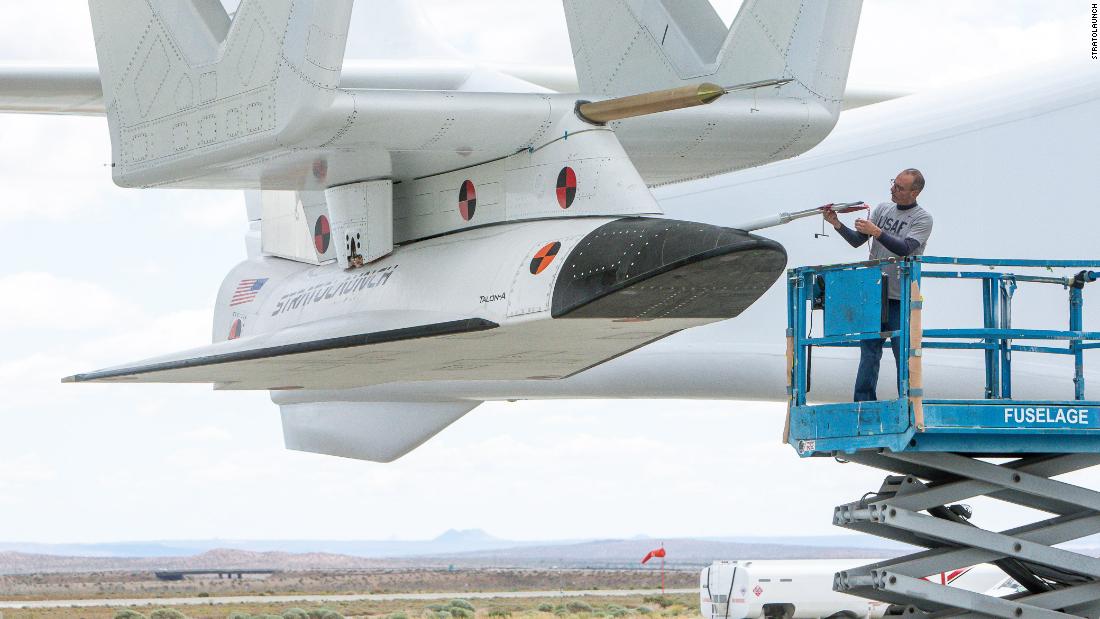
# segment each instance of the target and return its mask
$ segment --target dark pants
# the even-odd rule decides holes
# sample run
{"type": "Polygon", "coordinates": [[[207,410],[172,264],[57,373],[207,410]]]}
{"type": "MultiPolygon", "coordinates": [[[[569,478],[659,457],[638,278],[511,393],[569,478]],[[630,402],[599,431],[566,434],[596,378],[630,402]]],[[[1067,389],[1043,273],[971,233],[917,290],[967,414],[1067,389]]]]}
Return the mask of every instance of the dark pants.
{"type": "MultiPolygon", "coordinates": [[[[877,386],[884,339],[870,339],[861,341],[861,355],[854,390],[854,402],[877,400],[876,388],[877,386]]],[[[900,329],[900,300],[889,299],[887,321],[885,330],[890,331],[900,329]]],[[[891,336],[890,343],[898,372],[900,376],[900,363],[899,342],[891,336]]],[[[898,390],[900,396],[900,384],[898,390]]]]}

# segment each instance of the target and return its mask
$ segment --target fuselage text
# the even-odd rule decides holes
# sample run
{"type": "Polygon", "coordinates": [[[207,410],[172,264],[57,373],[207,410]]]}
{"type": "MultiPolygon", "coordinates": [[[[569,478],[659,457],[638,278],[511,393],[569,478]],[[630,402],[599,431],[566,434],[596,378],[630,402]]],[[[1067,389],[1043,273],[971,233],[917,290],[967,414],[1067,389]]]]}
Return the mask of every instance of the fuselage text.
{"type": "Polygon", "coordinates": [[[347,296],[364,290],[377,288],[385,285],[396,270],[398,265],[367,271],[358,272],[337,281],[330,281],[317,284],[305,289],[301,289],[285,294],[277,301],[276,306],[271,316],[277,316],[283,313],[313,304],[347,296]]]}
{"type": "Polygon", "coordinates": [[[1090,422],[1090,409],[1080,408],[1028,407],[1005,407],[1004,412],[1004,423],[1029,424],[1058,424],[1087,426],[1090,422]]]}
{"type": "Polygon", "coordinates": [[[1098,3],[1091,3],[1091,59],[1096,60],[1098,59],[1098,3]]]}

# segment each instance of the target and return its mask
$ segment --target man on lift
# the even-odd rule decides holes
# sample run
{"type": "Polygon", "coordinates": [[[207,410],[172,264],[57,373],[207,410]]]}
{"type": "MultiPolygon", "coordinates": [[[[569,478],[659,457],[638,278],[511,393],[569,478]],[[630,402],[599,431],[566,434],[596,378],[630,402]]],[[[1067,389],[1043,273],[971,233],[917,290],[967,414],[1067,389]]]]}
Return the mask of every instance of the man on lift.
{"type": "MultiPolygon", "coordinates": [[[[891,183],[891,202],[884,202],[875,207],[868,219],[856,219],[854,231],[844,225],[833,210],[825,209],[822,216],[854,247],[859,247],[871,238],[869,258],[873,260],[895,257],[923,255],[932,229],[933,217],[917,203],[917,197],[926,184],[922,172],[912,167],[900,172],[891,183]]],[[[854,389],[854,402],[877,400],[876,390],[884,339],[870,339],[861,341],[861,356],[854,389]]],[[[888,282],[888,310],[885,330],[892,331],[900,328],[900,288],[896,264],[883,268],[888,282]]],[[[896,366],[900,366],[899,345],[895,338],[890,338],[896,366]]]]}

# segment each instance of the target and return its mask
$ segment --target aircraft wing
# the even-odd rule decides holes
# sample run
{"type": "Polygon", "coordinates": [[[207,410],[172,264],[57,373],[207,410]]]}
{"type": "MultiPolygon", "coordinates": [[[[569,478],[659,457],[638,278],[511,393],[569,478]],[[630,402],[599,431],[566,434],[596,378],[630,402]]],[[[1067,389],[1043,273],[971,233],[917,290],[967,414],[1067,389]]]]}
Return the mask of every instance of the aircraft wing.
{"type": "MultiPolygon", "coordinates": [[[[0,112],[63,115],[106,116],[98,67],[93,66],[0,65],[0,112]]],[[[370,89],[459,91],[466,90],[469,81],[479,66],[463,60],[379,60],[348,61],[344,65],[340,80],[341,89],[370,89]]],[[[577,91],[576,75],[572,67],[510,64],[489,65],[480,68],[556,92],[568,93],[577,91]]],[[[912,93],[899,90],[851,85],[845,90],[843,109],[848,110],[905,96],[912,93]]]]}
{"type": "MultiPolygon", "coordinates": [[[[66,378],[63,382],[211,382],[221,389],[260,389],[292,390],[303,387],[341,388],[412,375],[412,367],[428,356],[444,366],[464,367],[463,338],[494,330],[498,325],[485,319],[449,316],[427,312],[372,312],[367,320],[350,317],[316,323],[252,337],[218,342],[208,346],[66,378]],[[379,371],[381,360],[397,361],[383,365],[390,369],[379,371]],[[354,326],[371,325],[369,332],[354,326]]],[[[302,401],[280,405],[285,444],[288,449],[388,463],[410,451],[477,406],[481,401],[447,401],[414,403],[302,401]]]]}
{"type": "MultiPolygon", "coordinates": [[[[339,87],[349,89],[431,90],[458,91],[469,90],[470,80],[481,70],[520,80],[529,85],[531,93],[546,90],[560,92],[575,92],[577,88],[575,72],[571,66],[511,64],[476,64],[463,60],[349,60],[343,65],[339,87]]],[[[0,64],[0,112],[63,115],[106,116],[99,70],[95,65],[56,65],[0,64]]]]}
{"type": "Polygon", "coordinates": [[[481,318],[453,316],[423,311],[379,311],[315,322],[245,338],[217,342],[211,345],[65,378],[62,382],[135,382],[214,383],[220,389],[253,389],[334,388],[395,379],[407,371],[399,364],[387,364],[394,377],[372,374],[369,367],[379,361],[404,356],[414,359],[426,353],[445,360],[462,360],[461,337],[496,328],[498,324],[481,318]]]}
{"type": "Polygon", "coordinates": [[[0,67],[0,111],[21,113],[104,116],[105,110],[98,68],[91,66],[30,66],[10,65],[0,67]]]}
{"type": "MultiPolygon", "coordinates": [[[[562,82],[558,73],[500,66],[490,80],[482,64],[444,61],[435,68],[382,60],[360,72],[344,62],[353,5],[352,0],[249,0],[230,16],[219,3],[193,1],[176,3],[93,0],[90,4],[102,95],[97,94],[91,70],[0,69],[0,110],[69,114],[106,112],[112,145],[111,175],[118,186],[235,189],[313,190],[375,179],[404,182],[536,150],[578,131],[561,124],[574,119],[578,95],[553,93],[523,79],[562,82]]],[[[715,105],[613,121],[611,126],[647,185],[667,183],[754,166],[806,152],[827,135],[839,115],[861,0],[835,0],[825,3],[754,1],[746,4],[729,30],[705,1],[682,4],[650,0],[643,15],[621,1],[594,10],[591,3],[568,1],[566,13],[581,91],[591,98],[639,94],[710,82],[726,87],[760,83],[775,86],[732,92],[715,105]]]]}

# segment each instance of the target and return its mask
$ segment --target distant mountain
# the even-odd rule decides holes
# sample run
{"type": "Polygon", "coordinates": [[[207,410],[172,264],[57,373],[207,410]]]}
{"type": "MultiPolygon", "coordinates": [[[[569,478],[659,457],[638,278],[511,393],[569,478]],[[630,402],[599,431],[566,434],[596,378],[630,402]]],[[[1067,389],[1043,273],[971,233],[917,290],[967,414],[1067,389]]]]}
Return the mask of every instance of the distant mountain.
{"type": "MultiPolygon", "coordinates": [[[[639,536],[628,539],[532,541],[502,540],[479,529],[449,530],[431,540],[415,541],[309,540],[188,540],[79,544],[0,543],[0,574],[47,572],[80,572],[113,570],[144,571],[160,569],[247,568],[306,570],[517,567],[530,568],[656,569],[654,562],[642,567],[640,558],[663,543],[667,553],[665,564],[672,569],[697,569],[719,559],[879,558],[897,556],[914,550],[910,547],[865,535],[713,538],[651,538],[639,536]]],[[[1096,555],[1095,538],[1085,538],[1084,542],[1094,542],[1085,554],[1096,555]]]]}
{"type": "Polygon", "coordinates": [[[467,529],[463,530],[449,529],[432,540],[437,543],[494,543],[502,541],[479,529],[467,529]]]}
{"type": "Polygon", "coordinates": [[[367,569],[385,567],[379,560],[322,553],[304,553],[296,554],[281,552],[258,553],[231,549],[218,549],[186,557],[90,557],[45,555],[15,552],[0,552],[0,574],[56,573],[62,572],[143,571],[151,571],[167,569],[230,569],[329,570],[356,569],[367,569]]]}
{"type": "MultiPolygon", "coordinates": [[[[667,566],[681,568],[699,568],[719,559],[808,559],[831,558],[882,558],[896,556],[907,551],[903,546],[883,547],[823,546],[769,543],[749,543],[694,539],[667,539],[663,541],[633,538],[625,540],[602,540],[564,545],[525,546],[487,551],[477,551],[422,558],[464,567],[536,567],[642,568],[640,561],[651,550],[663,544],[667,554],[665,561],[667,566]]],[[[651,561],[649,568],[655,567],[651,561]]]]}
{"type": "MultiPolygon", "coordinates": [[[[495,564],[517,561],[545,564],[597,561],[631,564],[662,539],[639,535],[626,540],[511,540],[496,538],[482,529],[451,529],[430,540],[164,540],[84,544],[56,544],[0,542],[0,550],[33,555],[96,558],[157,558],[172,559],[195,556],[217,549],[246,551],[254,553],[325,554],[374,559],[433,558],[439,561],[483,561],[492,556],[495,564]]],[[[668,539],[669,549],[682,548],[684,552],[677,551],[677,558],[691,557],[689,563],[698,564],[704,557],[723,558],[752,555],[758,552],[775,552],[787,556],[830,556],[863,552],[872,554],[895,553],[908,547],[890,541],[864,535],[836,535],[809,537],[724,537],[692,539],[668,539]]]]}
{"type": "MultiPolygon", "coordinates": [[[[312,550],[307,552],[259,551],[226,547],[176,556],[64,556],[10,551],[0,552],[0,574],[20,574],[41,572],[148,571],[163,569],[255,568],[289,570],[322,570],[416,568],[532,568],[655,569],[656,564],[640,565],[641,557],[661,543],[650,539],[588,541],[579,543],[522,546],[399,557],[368,557],[312,550]]],[[[697,569],[718,559],[874,558],[899,555],[903,550],[729,542],[692,539],[667,539],[663,543],[667,552],[666,563],[670,569],[697,569]]],[[[419,544],[423,547],[457,547],[474,542],[501,543],[482,532],[460,532],[451,532],[429,542],[390,542],[394,544],[419,544]]],[[[380,544],[384,542],[353,542],[348,544],[380,544]]],[[[167,546],[155,545],[155,549],[162,550],[167,546]]],[[[311,545],[315,542],[294,542],[311,545]]]]}
{"type": "Polygon", "coordinates": [[[9,542],[0,542],[0,552],[7,551],[44,555],[99,557],[175,557],[193,555],[215,549],[235,549],[256,552],[327,553],[363,557],[388,558],[444,554],[532,545],[572,543],[578,540],[544,541],[522,541],[498,539],[479,529],[457,530],[451,529],[431,540],[226,540],[222,539],[204,540],[141,541],[85,544],[56,544],[9,542]]]}
{"type": "Polygon", "coordinates": [[[157,557],[191,555],[226,544],[217,540],[202,542],[179,541],[146,541],[95,543],[82,544],[76,543],[46,544],[48,543],[0,542],[0,553],[5,552],[42,555],[97,557],[111,558],[118,557],[157,557]]]}

